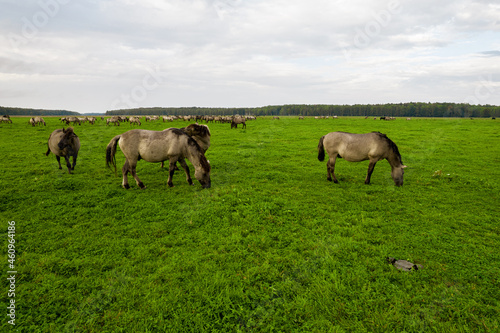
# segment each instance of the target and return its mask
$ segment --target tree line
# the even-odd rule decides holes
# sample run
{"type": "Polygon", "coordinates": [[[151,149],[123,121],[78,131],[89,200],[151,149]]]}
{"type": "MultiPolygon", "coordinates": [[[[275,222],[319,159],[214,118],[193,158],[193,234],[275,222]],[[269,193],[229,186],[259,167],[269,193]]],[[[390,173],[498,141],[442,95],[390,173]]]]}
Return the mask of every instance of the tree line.
{"type": "Polygon", "coordinates": [[[369,116],[378,117],[382,116],[399,117],[495,117],[500,116],[500,106],[486,105],[478,105],[447,103],[398,103],[400,104],[350,105],[279,105],[249,108],[215,108],[193,107],[163,107],[145,108],[127,109],[107,111],[105,115],[177,115],[181,116],[188,115],[207,115],[226,116],[235,115],[274,116],[369,116]]]}
{"type": "Polygon", "coordinates": [[[70,111],[64,110],[54,110],[34,109],[26,108],[4,107],[0,106],[0,115],[19,116],[68,116],[73,115],[71,116],[76,116],[81,115],[77,112],[70,111]]]}
{"type": "MultiPolygon", "coordinates": [[[[488,105],[477,105],[450,103],[400,103],[398,104],[374,104],[338,105],[273,105],[261,107],[245,108],[246,107],[234,108],[182,107],[159,107],[112,110],[105,112],[106,116],[119,115],[174,115],[183,116],[191,115],[195,116],[202,115],[228,116],[235,115],[272,116],[359,116],[378,117],[382,116],[399,117],[480,117],[487,118],[500,116],[500,106],[488,105]]],[[[79,116],[78,112],[63,110],[51,110],[5,107],[0,106],[0,115],[25,116],[79,116]]]]}

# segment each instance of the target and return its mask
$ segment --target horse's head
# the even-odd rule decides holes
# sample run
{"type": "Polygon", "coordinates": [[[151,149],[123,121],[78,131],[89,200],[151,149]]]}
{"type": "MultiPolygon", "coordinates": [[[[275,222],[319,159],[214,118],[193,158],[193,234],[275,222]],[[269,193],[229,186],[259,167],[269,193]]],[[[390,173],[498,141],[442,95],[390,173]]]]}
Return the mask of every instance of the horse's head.
{"type": "Polygon", "coordinates": [[[392,170],[391,175],[394,181],[396,186],[402,186],[403,184],[404,168],[408,167],[407,166],[401,164],[401,165],[397,167],[393,167],[392,170]]]}
{"type": "Polygon", "coordinates": [[[73,151],[74,139],[78,137],[74,132],[72,127],[70,127],[66,129],[63,128],[63,132],[64,134],[59,143],[58,144],[59,149],[64,150],[62,149],[67,149],[71,152],[73,151]]]}
{"type": "Polygon", "coordinates": [[[203,154],[201,158],[200,157],[201,166],[197,168],[195,168],[195,178],[199,181],[203,188],[210,188],[211,186],[211,182],[210,175],[211,167],[209,162],[205,157],[203,154]]]}
{"type": "Polygon", "coordinates": [[[210,137],[211,134],[207,125],[201,125],[197,123],[193,124],[191,124],[184,128],[183,129],[184,132],[193,137],[193,136],[204,137],[210,137]]]}

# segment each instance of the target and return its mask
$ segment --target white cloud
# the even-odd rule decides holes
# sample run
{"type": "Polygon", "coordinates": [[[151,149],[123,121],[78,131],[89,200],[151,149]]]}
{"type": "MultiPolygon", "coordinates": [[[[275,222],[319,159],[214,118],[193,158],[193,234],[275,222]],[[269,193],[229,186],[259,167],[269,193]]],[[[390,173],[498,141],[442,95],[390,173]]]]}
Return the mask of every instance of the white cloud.
{"type": "Polygon", "coordinates": [[[0,17],[0,82],[3,86],[0,105],[68,109],[84,112],[108,111],[121,96],[139,91],[145,76],[155,68],[165,75],[164,80],[134,102],[138,106],[255,106],[270,104],[310,103],[376,103],[414,101],[439,101],[462,102],[464,97],[474,93],[483,78],[488,77],[495,92],[481,99],[481,103],[500,104],[500,88],[494,83],[500,81],[500,69],[497,61],[500,50],[500,6],[492,1],[453,0],[415,2],[407,0],[379,1],[357,0],[274,1],[210,0],[150,0],[139,2],[127,0],[112,0],[79,2],[67,0],[5,1],[0,17]]]}

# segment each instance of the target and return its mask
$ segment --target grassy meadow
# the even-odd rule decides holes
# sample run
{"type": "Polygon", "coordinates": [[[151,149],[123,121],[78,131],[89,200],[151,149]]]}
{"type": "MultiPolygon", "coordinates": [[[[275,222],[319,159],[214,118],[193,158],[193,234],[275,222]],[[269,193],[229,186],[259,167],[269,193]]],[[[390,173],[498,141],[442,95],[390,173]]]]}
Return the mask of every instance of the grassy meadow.
{"type": "MultiPolygon", "coordinates": [[[[489,119],[420,119],[387,121],[359,118],[322,119],[282,117],[279,121],[264,117],[247,123],[247,129],[230,129],[230,124],[209,124],[212,144],[206,155],[212,166],[212,188],[203,190],[197,181],[189,187],[183,171],[175,172],[173,189],[167,186],[168,169],[140,160],[136,171],[148,189],[140,190],[131,176],[129,191],[121,187],[121,169],[125,156],[117,151],[118,178],[105,164],[105,148],[112,137],[133,128],[128,124],[107,127],[103,121],[74,127],[82,143],[74,175],[59,169],[54,155],[45,156],[49,134],[62,126],[57,118],[45,118],[47,126],[31,127],[25,118],[13,118],[13,124],[0,124],[1,179],[0,184],[0,208],[2,277],[0,332],[26,332],[500,332],[500,230],[499,221],[500,165],[500,122],[489,119]],[[396,143],[406,165],[404,186],[395,188],[387,161],[378,162],[369,185],[364,185],[368,162],[351,163],[338,159],[335,169],[339,185],[326,181],[326,162],[317,161],[318,138],[332,131],[362,132],[381,131],[396,143]],[[15,284],[16,326],[9,324],[8,309],[8,229],[8,221],[15,221],[15,284]],[[409,260],[424,267],[416,272],[402,272],[386,262],[386,256],[409,260]]],[[[185,127],[186,121],[145,123],[143,119],[142,129],[161,130],[168,127],[185,127]]]]}

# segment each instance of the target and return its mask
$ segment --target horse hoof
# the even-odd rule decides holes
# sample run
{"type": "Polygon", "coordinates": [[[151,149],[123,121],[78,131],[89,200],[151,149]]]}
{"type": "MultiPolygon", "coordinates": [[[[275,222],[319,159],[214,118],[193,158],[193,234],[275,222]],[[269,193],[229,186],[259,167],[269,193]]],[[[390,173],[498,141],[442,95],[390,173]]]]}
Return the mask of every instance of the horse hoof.
{"type": "Polygon", "coordinates": [[[124,189],[129,189],[130,188],[129,184],[125,184],[127,185],[122,185],[124,189]]]}

